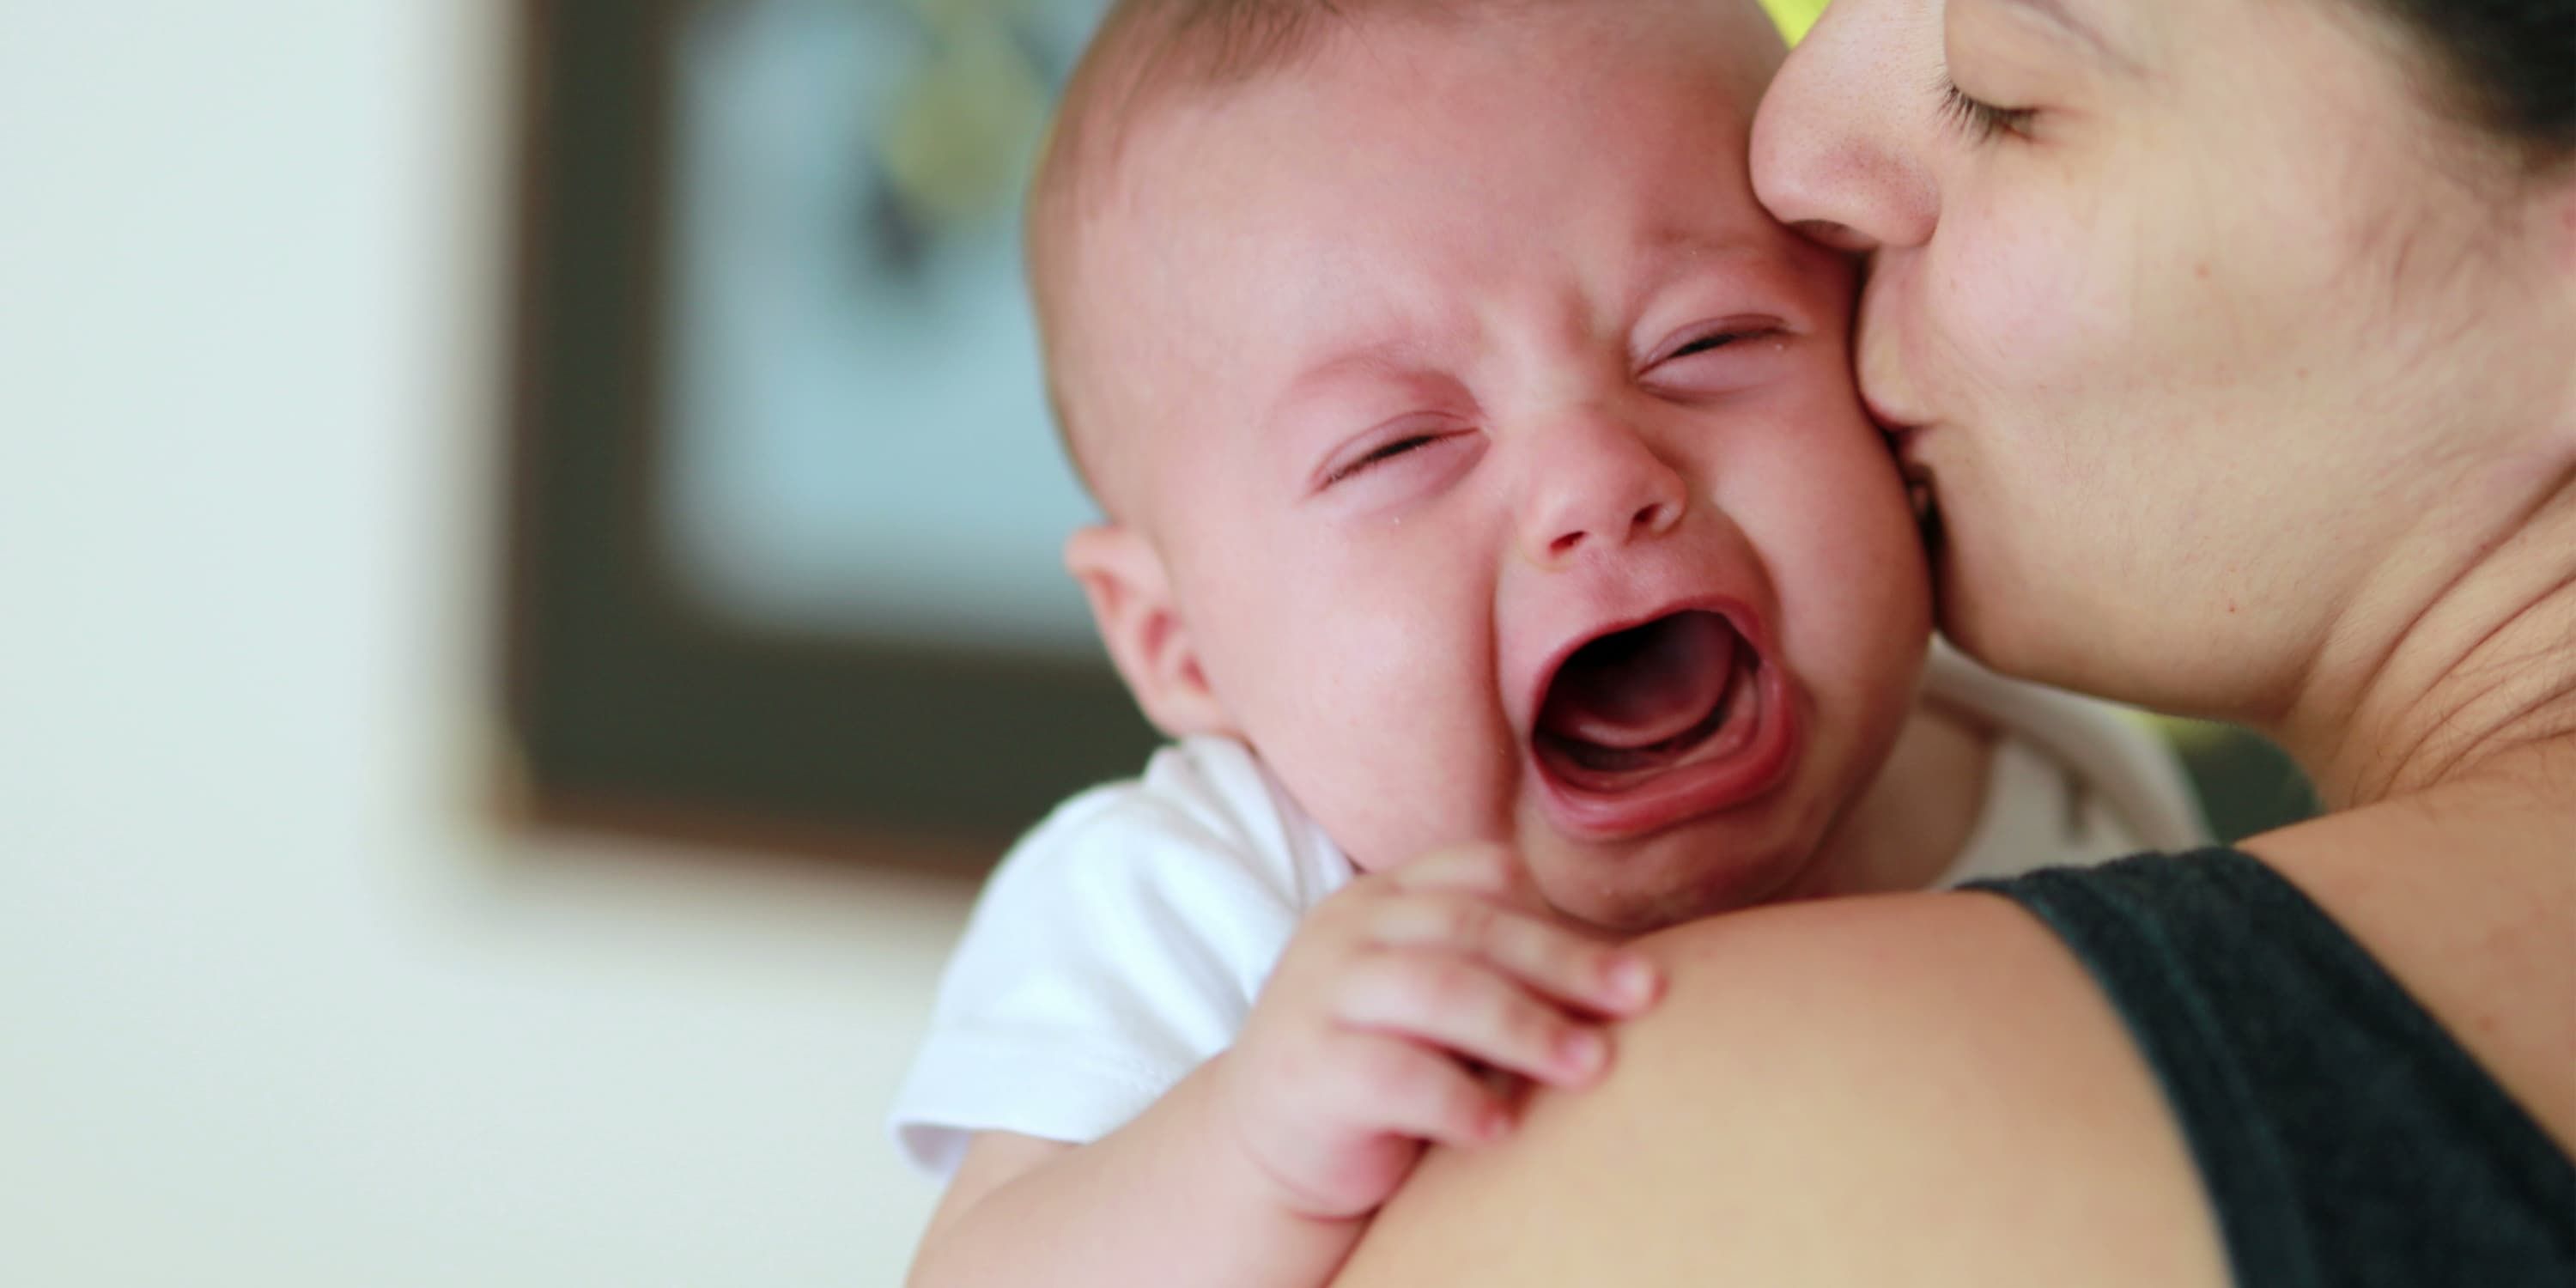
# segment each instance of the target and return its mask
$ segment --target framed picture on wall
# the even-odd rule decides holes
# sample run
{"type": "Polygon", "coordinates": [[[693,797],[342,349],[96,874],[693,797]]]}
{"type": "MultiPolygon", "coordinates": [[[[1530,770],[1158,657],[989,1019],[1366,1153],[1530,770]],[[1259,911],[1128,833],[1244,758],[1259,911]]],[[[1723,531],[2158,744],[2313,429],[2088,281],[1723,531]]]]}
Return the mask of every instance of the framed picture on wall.
{"type": "Polygon", "coordinates": [[[1094,643],[1078,592],[1057,563],[1062,535],[1092,512],[1052,440],[1019,282],[1016,231],[1021,180],[1053,96],[1099,6],[1070,0],[535,0],[522,8],[525,76],[505,699],[526,808],[541,819],[691,832],[831,849],[881,850],[892,838],[984,858],[1073,789],[1139,767],[1153,740],[1094,643]]]}

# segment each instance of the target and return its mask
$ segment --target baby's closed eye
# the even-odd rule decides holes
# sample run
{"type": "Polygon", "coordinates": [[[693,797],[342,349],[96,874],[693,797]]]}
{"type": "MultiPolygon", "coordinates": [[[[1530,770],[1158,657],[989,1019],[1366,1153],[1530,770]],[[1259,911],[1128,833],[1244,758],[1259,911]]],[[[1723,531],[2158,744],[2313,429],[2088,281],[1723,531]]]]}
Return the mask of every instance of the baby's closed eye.
{"type": "Polygon", "coordinates": [[[1409,416],[1393,421],[1344,445],[1319,474],[1318,492],[1404,460],[1438,455],[1447,450],[1471,446],[1477,436],[1475,429],[1448,417],[1409,416]]]}
{"type": "Polygon", "coordinates": [[[1710,396],[1736,391],[1761,382],[1770,374],[1772,363],[1786,351],[1793,334],[1775,320],[1734,320],[1684,332],[1644,365],[1641,379],[1659,391],[1687,396],[1710,396]]]}

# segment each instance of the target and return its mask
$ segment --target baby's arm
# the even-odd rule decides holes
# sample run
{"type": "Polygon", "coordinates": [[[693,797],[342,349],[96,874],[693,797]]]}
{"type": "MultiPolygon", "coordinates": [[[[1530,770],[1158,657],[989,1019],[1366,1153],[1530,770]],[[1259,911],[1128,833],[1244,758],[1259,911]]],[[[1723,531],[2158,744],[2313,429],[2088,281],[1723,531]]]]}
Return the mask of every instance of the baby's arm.
{"type": "Polygon", "coordinates": [[[1176,1086],[1128,1125],[1100,1140],[1079,1146],[1003,1133],[977,1135],[925,1237],[908,1283],[914,1288],[954,1285],[1149,1285],[1172,1284],[1312,1285],[1325,1282],[1354,1243],[1359,1221],[1301,1219],[1278,1205],[1220,1143],[1223,1127],[1208,1101],[1213,1063],[1176,1086]]]}
{"type": "Polygon", "coordinates": [[[1496,849],[1445,852],[1356,882],[1317,908],[1298,932],[1232,1048],[1203,1065],[1125,1127],[1081,1147],[992,1132],[978,1137],[925,1239],[910,1282],[917,1288],[978,1284],[1318,1285],[1330,1278],[1376,1208],[1402,1183],[1427,1141],[1475,1145],[1509,1129],[1508,1096],[1472,1064],[1562,1086],[1587,1084],[1607,1066],[1607,1040],[1596,1019],[1637,1013],[1652,999],[1656,982],[1645,962],[1521,910],[1533,902],[1518,861],[1496,849]]]}

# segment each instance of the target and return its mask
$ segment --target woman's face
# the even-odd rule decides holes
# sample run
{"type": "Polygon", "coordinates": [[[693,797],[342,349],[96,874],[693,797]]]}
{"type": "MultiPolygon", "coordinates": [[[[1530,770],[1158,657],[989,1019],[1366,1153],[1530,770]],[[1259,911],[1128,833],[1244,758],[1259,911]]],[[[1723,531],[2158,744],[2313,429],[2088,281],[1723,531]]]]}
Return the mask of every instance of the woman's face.
{"type": "Polygon", "coordinates": [[[2424,525],[2482,522],[2460,497],[2507,496],[2538,460],[2529,433],[2568,407],[2572,308],[2568,215],[2492,143],[2432,111],[2406,37],[2345,0],[1837,0],[1775,82],[1754,130],[1755,186],[1777,217],[1875,256],[1855,347],[1862,390],[1936,500],[1944,627],[1971,652],[2016,673],[2171,709],[2277,723],[2298,700],[2310,666],[2372,601],[2454,573],[2433,563],[2424,525]]]}

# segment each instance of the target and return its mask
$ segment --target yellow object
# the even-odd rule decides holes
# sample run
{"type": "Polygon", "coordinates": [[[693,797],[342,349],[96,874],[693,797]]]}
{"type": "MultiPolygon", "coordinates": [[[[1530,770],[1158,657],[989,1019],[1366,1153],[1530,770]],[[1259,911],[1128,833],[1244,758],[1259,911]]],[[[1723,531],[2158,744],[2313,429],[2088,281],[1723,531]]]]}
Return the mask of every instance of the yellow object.
{"type": "Polygon", "coordinates": [[[1787,39],[1793,44],[1806,33],[1826,6],[1827,0],[1763,0],[1764,5],[1787,39]]]}
{"type": "Polygon", "coordinates": [[[1013,197],[1046,117],[1049,90],[1002,23],[971,14],[942,30],[933,53],[916,67],[874,145],[892,183],[916,215],[935,225],[961,223],[1006,207],[1013,197]]]}

